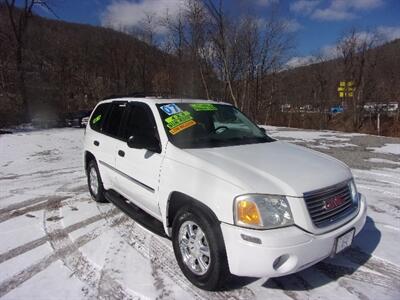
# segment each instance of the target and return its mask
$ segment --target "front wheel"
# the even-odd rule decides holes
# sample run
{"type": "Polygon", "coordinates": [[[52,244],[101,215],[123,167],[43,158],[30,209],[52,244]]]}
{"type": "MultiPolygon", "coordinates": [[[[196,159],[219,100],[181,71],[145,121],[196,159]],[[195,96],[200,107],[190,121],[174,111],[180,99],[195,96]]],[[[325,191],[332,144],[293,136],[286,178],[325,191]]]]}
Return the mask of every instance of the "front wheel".
{"type": "Polygon", "coordinates": [[[88,165],[87,168],[87,175],[88,185],[89,191],[93,200],[97,202],[107,202],[107,201],[104,196],[104,189],[101,178],[99,170],[97,164],[95,160],[91,160],[88,165]]]}
{"type": "Polygon", "coordinates": [[[172,237],[175,256],[182,271],[189,281],[201,288],[207,290],[217,290],[221,288],[229,273],[224,243],[218,222],[212,217],[200,210],[195,210],[190,207],[185,207],[178,212],[174,220],[172,228],[172,237]]]}

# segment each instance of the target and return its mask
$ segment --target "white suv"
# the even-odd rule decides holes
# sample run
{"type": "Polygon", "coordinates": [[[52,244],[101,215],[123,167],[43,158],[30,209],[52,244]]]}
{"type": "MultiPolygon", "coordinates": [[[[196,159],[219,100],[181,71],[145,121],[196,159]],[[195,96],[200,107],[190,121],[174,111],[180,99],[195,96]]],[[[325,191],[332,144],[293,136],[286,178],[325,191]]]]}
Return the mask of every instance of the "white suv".
{"type": "Polygon", "coordinates": [[[354,236],[360,232],[366,220],[366,202],[364,197],[357,192],[350,170],[345,164],[331,157],[302,147],[272,139],[261,129],[253,123],[236,108],[228,104],[203,100],[166,100],[150,98],[119,98],[100,102],[92,113],[85,135],[84,158],[90,192],[95,201],[114,201],[116,196],[125,198],[162,222],[166,233],[172,240],[175,256],[182,271],[189,280],[198,287],[209,290],[219,289],[230,273],[241,276],[264,277],[275,277],[297,272],[339,252],[350,245],[354,236]]]}

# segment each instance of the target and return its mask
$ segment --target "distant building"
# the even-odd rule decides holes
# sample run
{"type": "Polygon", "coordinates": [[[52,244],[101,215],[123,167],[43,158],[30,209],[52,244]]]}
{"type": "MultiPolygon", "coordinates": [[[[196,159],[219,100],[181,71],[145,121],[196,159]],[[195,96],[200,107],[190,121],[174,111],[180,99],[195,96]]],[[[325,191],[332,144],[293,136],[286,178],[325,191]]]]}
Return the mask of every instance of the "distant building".
{"type": "Polygon", "coordinates": [[[282,104],[281,107],[281,112],[287,112],[291,110],[291,104],[289,104],[285,103],[287,104],[282,104]]]}
{"type": "Polygon", "coordinates": [[[389,102],[387,106],[387,111],[390,112],[395,112],[399,110],[399,103],[397,102],[389,102]]]}
{"type": "Polygon", "coordinates": [[[377,103],[369,102],[365,104],[364,103],[363,109],[368,112],[375,112],[377,109],[377,103]]]}
{"type": "Polygon", "coordinates": [[[384,102],[379,103],[375,102],[370,102],[366,103],[363,107],[364,110],[368,112],[375,113],[380,112],[378,113],[387,112],[395,112],[399,110],[399,102],[391,101],[393,102],[382,103],[384,102]]]}

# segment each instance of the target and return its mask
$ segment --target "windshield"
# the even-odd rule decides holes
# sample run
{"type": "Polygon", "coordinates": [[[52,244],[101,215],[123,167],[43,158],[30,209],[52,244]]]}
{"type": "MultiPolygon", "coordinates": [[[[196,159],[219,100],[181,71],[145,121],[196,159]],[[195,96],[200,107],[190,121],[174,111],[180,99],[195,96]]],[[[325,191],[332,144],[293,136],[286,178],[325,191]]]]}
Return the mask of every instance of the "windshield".
{"type": "Polygon", "coordinates": [[[157,106],[165,129],[169,139],[176,146],[182,148],[203,148],[218,147],[247,144],[272,142],[274,140],[269,137],[257,126],[253,123],[243,114],[239,110],[232,106],[223,104],[203,103],[174,103],[170,104],[158,104],[157,106]]]}

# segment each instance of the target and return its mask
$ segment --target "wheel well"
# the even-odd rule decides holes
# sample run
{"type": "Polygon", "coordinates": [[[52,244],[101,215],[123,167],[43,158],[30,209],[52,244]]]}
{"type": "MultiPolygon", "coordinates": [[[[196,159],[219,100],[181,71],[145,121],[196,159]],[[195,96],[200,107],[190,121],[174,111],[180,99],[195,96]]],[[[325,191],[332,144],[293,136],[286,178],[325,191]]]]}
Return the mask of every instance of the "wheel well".
{"type": "Polygon", "coordinates": [[[167,219],[167,227],[171,227],[176,214],[179,210],[181,208],[186,205],[196,206],[195,207],[201,210],[216,221],[218,222],[218,219],[214,212],[207,206],[201,202],[187,195],[177,191],[171,193],[168,204],[167,219]]]}
{"type": "Polygon", "coordinates": [[[91,152],[87,151],[85,153],[85,161],[84,161],[85,163],[84,168],[85,166],[85,170],[87,170],[87,167],[89,163],[91,160],[95,160],[95,158],[93,154],[91,152]]]}

